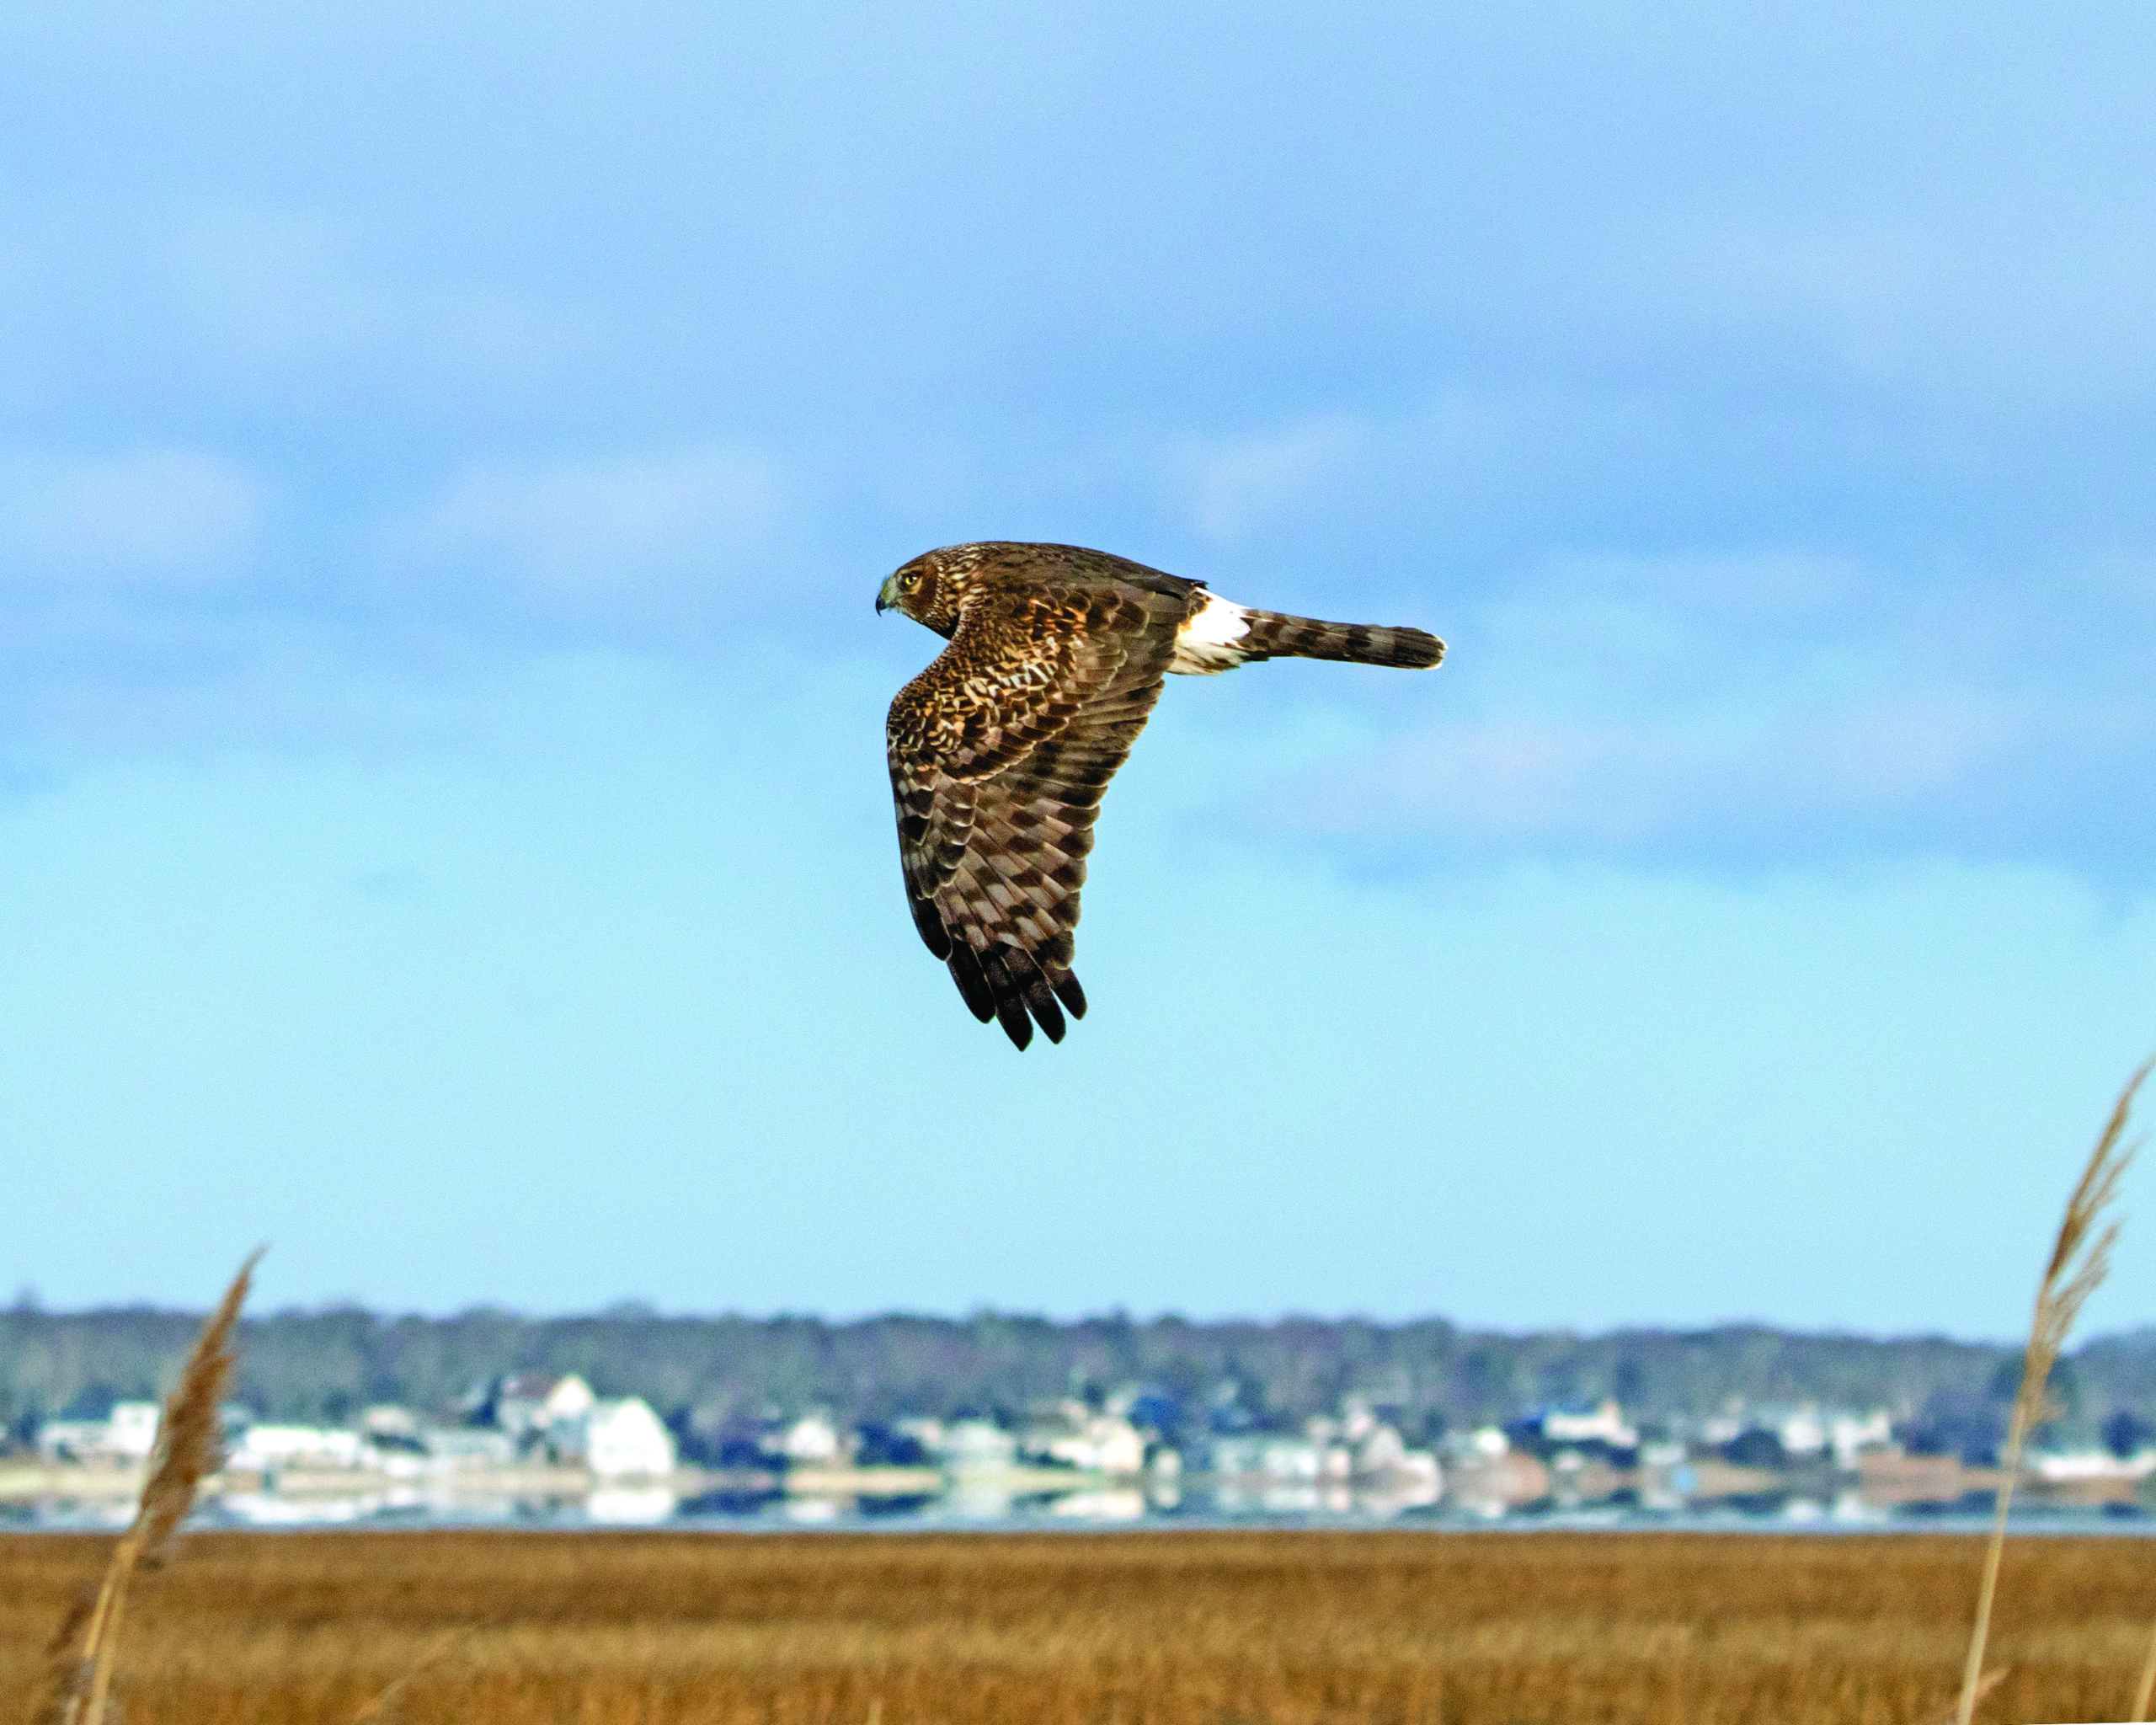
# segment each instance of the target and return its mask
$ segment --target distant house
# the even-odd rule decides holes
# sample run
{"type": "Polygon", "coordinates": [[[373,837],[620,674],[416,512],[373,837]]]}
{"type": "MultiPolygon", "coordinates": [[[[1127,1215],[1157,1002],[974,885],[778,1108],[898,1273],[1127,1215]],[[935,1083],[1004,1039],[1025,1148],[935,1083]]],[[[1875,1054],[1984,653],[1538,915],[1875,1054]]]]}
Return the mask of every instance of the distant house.
{"type": "Polygon", "coordinates": [[[1358,1476],[1382,1473],[1404,1466],[1409,1452],[1401,1434],[1390,1424],[1378,1423],[1365,1431],[1358,1432],[1353,1455],[1353,1471],[1358,1476]]]}
{"type": "Polygon", "coordinates": [[[1211,1471],[1224,1477],[1313,1484],[1328,1477],[1329,1446],[1305,1439],[1279,1434],[1246,1434],[1214,1437],[1210,1446],[1211,1471]]]}
{"type": "Polygon", "coordinates": [[[364,1436],[356,1431],[292,1425],[250,1424],[227,1453],[227,1466],[244,1472],[259,1472],[286,1468],[355,1469],[367,1459],[364,1436]]]}
{"type": "Polygon", "coordinates": [[[418,1416],[409,1408],[396,1404],[374,1404],[361,1410],[360,1429],[373,1439],[417,1439],[420,1429],[418,1416]]]}
{"type": "MultiPolygon", "coordinates": [[[[1318,1477],[1333,1482],[1347,1480],[1353,1471],[1353,1441],[1348,1436],[1351,1421],[1316,1415],[1304,1423],[1303,1435],[1306,1444],[1316,1452],[1318,1477]]],[[[1365,1431],[1370,1423],[1358,1417],[1351,1423],[1358,1434],[1365,1431]]]]}
{"type": "Polygon", "coordinates": [[[1876,1408],[1862,1414],[1840,1410],[1831,1411],[1825,1419],[1827,1447],[1833,1454],[1838,1467],[1853,1471],[1860,1454],[1886,1450],[1892,1445],[1892,1419],[1888,1409],[1876,1408]]]}
{"type": "Polygon", "coordinates": [[[1593,1409],[1548,1409],[1539,1417],[1540,1437],[1552,1446],[1600,1443],[1614,1450],[1636,1449],[1640,1439],[1636,1429],[1625,1420],[1620,1407],[1614,1399],[1605,1399],[1593,1409]]]}
{"type": "Polygon", "coordinates": [[[1486,1461],[1507,1455],[1512,1447],[1503,1430],[1495,1426],[1483,1426],[1467,1432],[1446,1434],[1440,1440],[1441,1453],[1450,1460],[1467,1461],[1486,1461]]]}
{"type": "Polygon", "coordinates": [[[154,1450],[161,1418],[159,1404],[151,1402],[123,1402],[114,1405],[106,1420],[48,1420],[38,1430],[36,1443],[40,1459],[49,1465],[61,1461],[126,1466],[147,1461],[154,1450]]]}
{"type": "Polygon", "coordinates": [[[107,1421],[72,1420],[46,1420],[40,1426],[35,1439],[40,1458],[47,1466],[65,1462],[117,1461],[109,1445],[110,1429],[107,1421]]]}
{"type": "Polygon", "coordinates": [[[678,1458],[675,1438],[648,1404],[638,1397],[594,1400],[580,1415],[558,1423],[550,1429],[550,1439],[558,1454],[580,1460],[594,1474],[606,1477],[660,1477],[673,1473],[678,1458]]]}
{"type": "Polygon", "coordinates": [[[1018,1452],[1029,1459],[1091,1472],[1128,1475],[1143,1471],[1145,1458],[1145,1439],[1129,1420],[1113,1415],[1092,1413],[1080,1403],[1060,1409],[1057,1417],[1030,1428],[1018,1441],[1018,1452]]]}
{"type": "Polygon", "coordinates": [[[128,1461],[147,1461],[154,1450],[161,1423],[162,1407],[155,1402],[123,1402],[114,1404],[109,1421],[111,1450],[115,1455],[128,1461]]]}
{"type": "Polygon", "coordinates": [[[520,1441],[545,1437],[557,1426],[584,1418],[596,1400],[589,1384],[579,1375],[556,1375],[524,1372],[499,1379],[491,1397],[492,1424],[520,1441]]]}
{"type": "Polygon", "coordinates": [[[991,1474],[1009,1469],[1016,1460],[1017,1443],[1014,1434],[987,1420],[967,1419],[953,1422],[942,1430],[937,1452],[953,1474],[991,1474]]]}
{"type": "Polygon", "coordinates": [[[845,1447],[841,1435],[830,1417],[820,1412],[813,1412],[796,1420],[785,1432],[780,1441],[780,1452],[793,1465],[811,1467],[838,1466],[844,1459],[845,1447]]]}
{"type": "Polygon", "coordinates": [[[418,1438],[427,1455],[448,1469],[468,1468],[481,1469],[510,1466],[516,1461],[517,1444],[508,1434],[497,1430],[467,1428],[422,1429],[418,1438]]]}
{"type": "MultiPolygon", "coordinates": [[[[1741,1403],[1703,1422],[1699,1430],[1703,1441],[1725,1450],[1760,1434],[1772,1438],[1784,1456],[1799,1460],[1830,1455],[1837,1468],[1853,1471],[1860,1454],[1888,1448],[1892,1439],[1892,1415],[1883,1408],[1864,1413],[1807,1403],[1796,1406],[1763,1404],[1745,1407],[1741,1403]]],[[[1762,1442],[1753,1446],[1763,1451],[1768,1447],[1762,1442]]]]}

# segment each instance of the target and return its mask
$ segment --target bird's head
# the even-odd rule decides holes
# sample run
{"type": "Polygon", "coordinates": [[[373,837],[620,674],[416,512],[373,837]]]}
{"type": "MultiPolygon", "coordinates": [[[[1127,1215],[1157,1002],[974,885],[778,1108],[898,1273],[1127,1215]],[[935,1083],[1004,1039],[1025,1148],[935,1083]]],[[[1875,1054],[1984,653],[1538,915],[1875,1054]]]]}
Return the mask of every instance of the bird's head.
{"type": "Polygon", "coordinates": [[[979,563],[975,547],[960,546],[929,552],[912,559],[894,572],[883,583],[875,604],[878,614],[893,608],[947,639],[957,628],[963,601],[978,573],[979,563]]]}

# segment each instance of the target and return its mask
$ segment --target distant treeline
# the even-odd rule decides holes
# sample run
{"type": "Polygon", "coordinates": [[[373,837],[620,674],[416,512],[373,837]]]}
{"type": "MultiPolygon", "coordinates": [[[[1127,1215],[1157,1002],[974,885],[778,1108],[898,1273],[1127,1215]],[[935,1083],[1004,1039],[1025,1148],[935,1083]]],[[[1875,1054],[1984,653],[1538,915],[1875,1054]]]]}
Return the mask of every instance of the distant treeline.
{"type": "MultiPolygon", "coordinates": [[[[339,1423],[373,1402],[397,1402],[451,1420],[472,1388],[505,1371],[579,1372],[602,1394],[643,1396],[686,1436],[710,1434],[816,1407],[861,1423],[908,1414],[1017,1416],[1044,1400],[1145,1385],[1188,1427],[1288,1427],[1359,1393],[1417,1436],[1514,1418],[1535,1407],[1614,1398],[1648,1423],[1718,1410],[1732,1400],[1888,1407],[1919,1445],[1977,1449],[2010,1402],[2019,1352],[2008,1347],[1929,1338],[1883,1339],[1733,1326],[1697,1331],[1501,1333],[1428,1319],[1394,1324],[1291,1317],[1269,1323],[1103,1316],[1070,1322],[986,1312],[958,1319],[896,1314],[841,1323],[810,1317],[675,1317],[626,1306],[590,1316],[536,1319],[488,1309],[440,1318],[382,1316],[352,1307],[280,1313],[243,1323],[234,1397],[268,1418],[339,1423]]],[[[19,1434],[43,1417],[97,1415],[114,1400],[151,1397],[167,1388],[199,1321],[197,1314],[138,1308],[55,1314],[22,1304],[0,1313],[0,1422],[19,1434]]],[[[2090,1341],[2064,1363],[2055,1386],[2069,1429],[2082,1435],[2156,1427],[2156,1329],[2090,1341]]]]}

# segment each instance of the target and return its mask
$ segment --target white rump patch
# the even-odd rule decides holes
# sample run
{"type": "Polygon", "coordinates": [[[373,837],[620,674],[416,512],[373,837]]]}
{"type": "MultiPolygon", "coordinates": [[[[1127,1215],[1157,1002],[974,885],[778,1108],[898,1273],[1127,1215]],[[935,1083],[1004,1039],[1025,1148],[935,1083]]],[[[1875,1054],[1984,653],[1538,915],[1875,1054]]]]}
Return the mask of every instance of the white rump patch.
{"type": "Polygon", "coordinates": [[[1168,669],[1172,672],[1193,675],[1213,674],[1231,669],[1243,663],[1244,654],[1234,645],[1250,632],[1247,610],[1216,595],[1209,595],[1203,608],[1177,628],[1174,657],[1168,669]]]}

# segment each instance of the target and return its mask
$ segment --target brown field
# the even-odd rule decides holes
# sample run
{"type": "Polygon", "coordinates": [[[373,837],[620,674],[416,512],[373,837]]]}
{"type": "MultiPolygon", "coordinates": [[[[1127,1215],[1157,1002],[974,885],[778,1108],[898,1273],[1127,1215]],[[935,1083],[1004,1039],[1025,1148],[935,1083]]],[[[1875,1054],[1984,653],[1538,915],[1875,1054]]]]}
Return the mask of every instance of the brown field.
{"type": "MultiPolygon", "coordinates": [[[[1497,1722],[1828,1722],[1851,1725],[1943,1719],[1956,1690],[1983,1546],[1976,1538],[1588,1534],[1185,1532],[1058,1535],[787,1535],[413,1532],[189,1535],[168,1571],[140,1582],[120,1653],[127,1725],[308,1725],[353,1720],[400,1676],[409,1680],[366,1717],[451,1725],[666,1725],[693,1721],[847,1725],[1497,1725],[1497,1722]]],[[[1993,1662],[2012,1669],[1978,1714],[1986,1722],[2121,1718],[2156,1610],[2156,1541],[2023,1537],[2009,1547],[1993,1641],[1993,1662]]],[[[29,1716],[46,1636],[111,1547],[102,1537],[0,1536],[0,1720],[29,1716]]]]}

